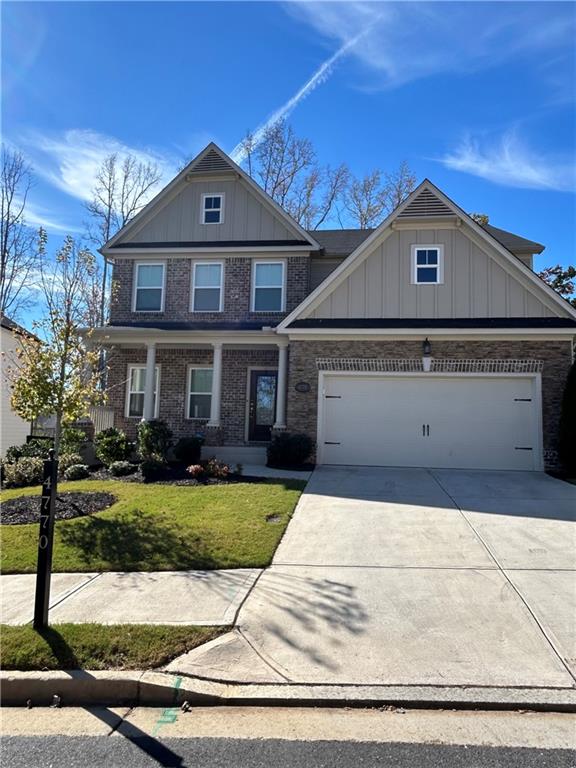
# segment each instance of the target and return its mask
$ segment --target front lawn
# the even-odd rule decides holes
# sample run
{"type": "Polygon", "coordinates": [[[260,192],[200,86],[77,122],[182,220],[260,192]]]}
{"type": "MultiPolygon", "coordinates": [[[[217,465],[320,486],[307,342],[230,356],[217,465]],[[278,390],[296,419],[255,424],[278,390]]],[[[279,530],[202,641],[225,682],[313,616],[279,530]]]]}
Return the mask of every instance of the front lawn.
{"type": "MultiPolygon", "coordinates": [[[[117,502],[104,511],[90,516],[56,522],[53,564],[54,572],[216,569],[220,568],[263,567],[269,564],[305,484],[301,481],[291,480],[209,486],[142,485],[122,482],[86,480],[59,484],[59,491],[107,492],[117,497],[117,502]]],[[[0,563],[2,573],[33,573],[36,568],[39,523],[20,525],[0,525],[2,544],[0,563]]],[[[40,494],[40,487],[4,490],[0,497],[2,501],[25,495],[40,494]]]]}
{"type": "Polygon", "coordinates": [[[2,669],[19,671],[73,669],[105,670],[116,669],[148,669],[163,666],[178,656],[218,636],[228,628],[220,627],[145,625],[56,624],[39,633],[30,626],[1,626],[1,639],[0,662],[2,669]]]}

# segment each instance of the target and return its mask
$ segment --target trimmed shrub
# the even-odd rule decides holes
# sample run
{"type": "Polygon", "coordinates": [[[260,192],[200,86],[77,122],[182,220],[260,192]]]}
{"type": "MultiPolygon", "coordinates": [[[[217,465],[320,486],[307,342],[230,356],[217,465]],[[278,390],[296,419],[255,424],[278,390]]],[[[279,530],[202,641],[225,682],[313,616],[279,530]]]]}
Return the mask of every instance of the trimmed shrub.
{"type": "Polygon", "coordinates": [[[133,445],[124,432],[113,427],[100,431],[95,437],[94,443],[96,457],[106,466],[110,466],[113,462],[127,460],[131,454],[133,449],[133,445]]]}
{"type": "Polygon", "coordinates": [[[562,401],[559,435],[559,457],[565,471],[572,478],[576,477],[576,363],[573,363],[568,375],[562,401]]]}
{"type": "Polygon", "coordinates": [[[109,469],[110,472],[113,476],[118,477],[129,475],[135,472],[136,468],[134,465],[127,461],[117,461],[110,464],[109,469]]]}
{"type": "Polygon", "coordinates": [[[59,449],[61,454],[79,454],[82,447],[87,441],[87,436],[83,429],[70,426],[64,426],[62,430],[60,445],[59,449]]]}
{"type": "Polygon", "coordinates": [[[141,421],[138,427],[138,450],[140,457],[144,460],[151,458],[155,459],[166,460],[167,454],[172,442],[172,432],[164,421],[160,420],[141,421]]]}
{"type": "Polygon", "coordinates": [[[312,453],[314,446],[313,440],[308,436],[304,434],[297,434],[281,433],[274,437],[267,450],[268,461],[268,465],[277,467],[286,466],[294,467],[299,466],[305,463],[312,453]]]}
{"type": "Polygon", "coordinates": [[[89,469],[87,465],[83,464],[74,464],[65,469],[64,476],[67,481],[75,481],[85,479],[89,476],[89,469]]]}
{"type": "Polygon", "coordinates": [[[200,459],[202,445],[204,441],[201,437],[188,437],[179,439],[173,450],[174,455],[177,461],[189,465],[198,463],[200,459]]]}
{"type": "Polygon", "coordinates": [[[188,467],[187,472],[195,479],[202,481],[206,480],[210,478],[225,479],[232,473],[232,469],[228,464],[213,457],[200,464],[195,464],[188,467]]]}
{"type": "Polygon", "coordinates": [[[161,456],[150,456],[141,462],[140,469],[144,482],[153,482],[162,478],[166,468],[166,463],[161,456]]]}
{"type": "Polygon", "coordinates": [[[58,467],[60,475],[65,475],[67,469],[75,465],[79,465],[83,464],[83,461],[81,455],[76,453],[61,453],[58,458],[58,467]]]}
{"type": "Polygon", "coordinates": [[[43,472],[44,460],[37,457],[22,457],[17,462],[9,463],[5,463],[4,467],[5,483],[6,487],[20,487],[40,484],[43,479],[43,472]]]}
{"type": "Polygon", "coordinates": [[[18,446],[12,446],[7,449],[5,458],[8,463],[12,463],[24,457],[40,458],[44,460],[48,460],[48,452],[53,446],[52,440],[42,439],[33,439],[28,442],[18,446]]]}

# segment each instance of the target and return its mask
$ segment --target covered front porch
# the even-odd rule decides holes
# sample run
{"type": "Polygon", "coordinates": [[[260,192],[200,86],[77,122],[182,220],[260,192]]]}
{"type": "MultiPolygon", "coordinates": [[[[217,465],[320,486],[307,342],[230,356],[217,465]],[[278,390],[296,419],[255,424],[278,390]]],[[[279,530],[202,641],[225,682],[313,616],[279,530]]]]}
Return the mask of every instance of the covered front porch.
{"type": "Polygon", "coordinates": [[[206,446],[261,449],[245,457],[249,462],[263,456],[263,449],[273,433],[286,428],[286,403],[288,343],[271,332],[208,332],[154,331],[148,329],[111,327],[97,331],[98,339],[107,349],[108,378],[107,382],[108,406],[114,411],[114,425],[134,437],[140,420],[163,419],[173,432],[175,439],[200,434],[204,436],[206,446]]]}

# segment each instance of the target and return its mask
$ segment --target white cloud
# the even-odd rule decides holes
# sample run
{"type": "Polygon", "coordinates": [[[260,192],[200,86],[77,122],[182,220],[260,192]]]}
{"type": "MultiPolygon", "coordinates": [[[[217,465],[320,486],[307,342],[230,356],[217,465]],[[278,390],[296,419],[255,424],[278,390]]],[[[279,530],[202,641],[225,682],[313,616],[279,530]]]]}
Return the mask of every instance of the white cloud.
{"type": "MultiPolygon", "coordinates": [[[[299,90],[254,131],[252,138],[254,147],[261,143],[269,129],[289,116],[302,100],[306,98],[314,90],[328,79],[336,62],[356,45],[368,30],[364,29],[352,38],[344,42],[334,54],[323,62],[320,66],[299,90]]],[[[247,156],[242,141],[236,145],[231,154],[232,159],[237,163],[242,163],[247,156]]]]}
{"type": "Polygon", "coordinates": [[[52,137],[39,133],[32,133],[24,137],[23,142],[30,156],[35,171],[51,184],[68,194],[83,201],[89,200],[96,175],[104,158],[116,152],[121,159],[131,154],[143,162],[156,163],[162,172],[162,183],[166,183],[176,174],[177,160],[166,155],[152,150],[130,147],[113,137],[87,130],[71,129],[58,136],[52,137]]]}
{"type": "Polygon", "coordinates": [[[554,50],[564,43],[571,47],[575,26],[573,17],[562,4],[524,3],[489,4],[469,2],[446,2],[430,3],[408,2],[383,3],[377,2],[293,2],[285,4],[285,10],[311,26],[324,37],[344,42],[368,28],[368,32],[352,53],[370,73],[375,87],[394,87],[420,78],[442,73],[470,72],[493,66],[517,54],[525,53],[534,58],[543,50],[554,50]]]}
{"type": "Polygon", "coordinates": [[[480,177],[500,185],[525,188],[562,191],[572,191],[576,189],[576,169],[573,159],[561,159],[540,154],[524,145],[515,132],[509,131],[495,143],[482,146],[479,140],[467,137],[451,152],[438,160],[448,168],[480,177]]]}
{"type": "Polygon", "coordinates": [[[75,234],[80,233],[84,230],[76,225],[70,224],[56,220],[53,215],[47,212],[43,209],[28,201],[26,205],[25,218],[26,222],[30,227],[35,228],[41,227],[50,233],[59,234],[75,234]]]}

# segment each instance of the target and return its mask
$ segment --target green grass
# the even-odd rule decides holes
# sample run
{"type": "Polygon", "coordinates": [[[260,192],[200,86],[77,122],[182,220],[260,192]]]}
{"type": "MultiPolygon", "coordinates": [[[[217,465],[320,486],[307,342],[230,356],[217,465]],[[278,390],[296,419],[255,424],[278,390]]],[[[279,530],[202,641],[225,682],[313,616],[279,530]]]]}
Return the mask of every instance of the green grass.
{"type": "Polygon", "coordinates": [[[118,669],[148,669],[163,666],[176,657],[218,636],[228,628],[218,627],[148,625],[56,624],[41,632],[36,631],[30,626],[1,626],[0,664],[3,669],[25,671],[38,670],[81,669],[99,670],[118,669]]]}
{"type": "MultiPolygon", "coordinates": [[[[268,565],[288,523],[304,485],[301,481],[275,481],[209,486],[148,485],[122,482],[86,480],[59,484],[59,491],[108,491],[119,499],[113,506],[97,514],[56,523],[53,562],[53,572],[215,569],[219,568],[262,567],[268,565]]],[[[36,569],[39,524],[35,524],[0,526],[1,544],[0,569],[2,573],[33,573],[36,569]]],[[[3,491],[0,500],[40,493],[40,487],[3,491]]]]}

